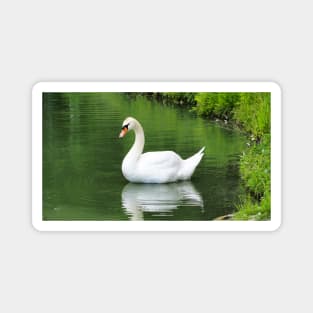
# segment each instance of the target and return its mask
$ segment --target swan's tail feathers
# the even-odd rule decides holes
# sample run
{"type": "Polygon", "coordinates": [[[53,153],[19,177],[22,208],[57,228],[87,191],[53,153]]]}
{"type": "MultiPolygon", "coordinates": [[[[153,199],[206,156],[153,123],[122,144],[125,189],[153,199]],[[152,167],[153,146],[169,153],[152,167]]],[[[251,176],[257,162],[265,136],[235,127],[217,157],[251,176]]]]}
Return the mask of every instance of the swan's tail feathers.
{"type": "Polygon", "coordinates": [[[202,152],[202,156],[204,154],[205,146],[201,148],[197,154],[201,154],[202,152]]]}
{"type": "Polygon", "coordinates": [[[200,162],[204,154],[204,151],[205,147],[202,147],[197,153],[187,159],[183,161],[184,163],[184,165],[181,170],[179,174],[181,180],[186,180],[190,179],[194,172],[196,168],[200,162]]]}

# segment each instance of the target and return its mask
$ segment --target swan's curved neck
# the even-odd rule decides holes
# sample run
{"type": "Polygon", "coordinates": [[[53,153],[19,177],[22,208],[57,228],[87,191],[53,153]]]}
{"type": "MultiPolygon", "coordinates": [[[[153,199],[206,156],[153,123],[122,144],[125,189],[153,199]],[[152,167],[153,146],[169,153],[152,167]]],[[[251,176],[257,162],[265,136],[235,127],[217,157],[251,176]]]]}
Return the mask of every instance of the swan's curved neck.
{"type": "Polygon", "coordinates": [[[134,129],[135,135],[135,141],[132,147],[128,153],[126,157],[134,161],[137,161],[143,151],[145,141],[144,132],[142,127],[139,122],[136,122],[134,129]]]}

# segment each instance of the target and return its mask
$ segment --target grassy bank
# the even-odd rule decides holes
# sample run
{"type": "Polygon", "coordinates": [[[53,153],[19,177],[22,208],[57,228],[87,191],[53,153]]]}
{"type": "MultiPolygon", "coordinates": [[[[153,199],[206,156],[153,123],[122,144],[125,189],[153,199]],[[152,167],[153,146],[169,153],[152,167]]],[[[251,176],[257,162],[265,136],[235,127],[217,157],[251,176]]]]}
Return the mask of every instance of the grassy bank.
{"type": "Polygon", "coordinates": [[[244,186],[246,190],[246,194],[237,205],[237,211],[234,215],[234,219],[243,220],[266,220],[270,219],[270,122],[270,93],[200,93],[195,96],[196,104],[193,109],[199,115],[210,118],[221,118],[227,121],[231,121],[240,127],[247,134],[247,145],[240,158],[240,172],[244,186]]]}
{"type": "Polygon", "coordinates": [[[200,116],[210,119],[218,119],[222,120],[226,123],[233,123],[236,127],[240,127],[246,134],[247,138],[247,145],[240,158],[240,173],[246,192],[237,205],[237,210],[234,214],[233,219],[238,220],[266,220],[270,219],[270,205],[271,201],[270,188],[270,93],[158,93],[149,95],[166,104],[188,107],[200,116]]]}

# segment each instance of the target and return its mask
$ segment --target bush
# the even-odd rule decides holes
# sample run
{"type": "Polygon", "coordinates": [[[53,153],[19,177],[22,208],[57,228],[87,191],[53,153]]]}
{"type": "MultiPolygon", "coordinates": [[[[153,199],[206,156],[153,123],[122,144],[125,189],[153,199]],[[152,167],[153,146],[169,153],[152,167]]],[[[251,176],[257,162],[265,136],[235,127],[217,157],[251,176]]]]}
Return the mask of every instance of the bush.
{"type": "Polygon", "coordinates": [[[234,108],[237,104],[239,99],[239,93],[198,93],[195,97],[197,105],[192,109],[199,114],[199,115],[212,118],[212,117],[216,117],[221,118],[228,120],[228,119],[232,118],[234,108]]]}
{"type": "Polygon", "coordinates": [[[166,93],[160,93],[156,94],[157,97],[161,97],[163,103],[168,104],[182,106],[191,106],[196,104],[195,95],[195,93],[187,93],[173,92],[170,92],[166,93]]]}
{"type": "Polygon", "coordinates": [[[234,119],[242,126],[245,131],[254,135],[257,139],[262,138],[263,134],[270,133],[270,93],[240,93],[240,97],[239,102],[234,111],[234,119]]]}

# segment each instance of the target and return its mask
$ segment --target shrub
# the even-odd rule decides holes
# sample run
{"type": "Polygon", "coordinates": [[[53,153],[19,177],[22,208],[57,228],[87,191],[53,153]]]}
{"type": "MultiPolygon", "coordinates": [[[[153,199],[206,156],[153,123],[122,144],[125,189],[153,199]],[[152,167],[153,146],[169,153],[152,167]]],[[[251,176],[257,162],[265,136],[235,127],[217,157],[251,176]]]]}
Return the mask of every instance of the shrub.
{"type": "Polygon", "coordinates": [[[195,97],[196,103],[197,103],[193,110],[202,116],[211,117],[217,117],[229,120],[233,114],[233,110],[237,103],[239,99],[239,93],[198,93],[195,97]]]}
{"type": "Polygon", "coordinates": [[[262,138],[263,134],[270,133],[270,93],[240,93],[239,102],[234,111],[234,118],[243,128],[247,132],[253,134],[257,139],[262,138]]]}

